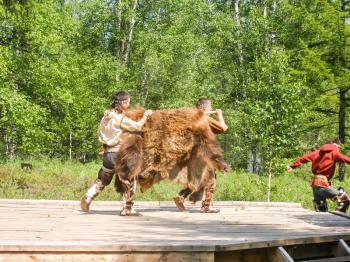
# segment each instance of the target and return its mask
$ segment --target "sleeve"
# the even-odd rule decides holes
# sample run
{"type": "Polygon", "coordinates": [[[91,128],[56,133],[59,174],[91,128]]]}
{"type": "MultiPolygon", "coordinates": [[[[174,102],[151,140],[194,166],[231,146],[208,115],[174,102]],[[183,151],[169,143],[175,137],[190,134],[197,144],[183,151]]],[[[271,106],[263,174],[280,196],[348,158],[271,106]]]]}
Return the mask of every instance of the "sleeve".
{"type": "Polygon", "coordinates": [[[350,158],[347,156],[342,154],[338,151],[335,151],[334,153],[335,161],[338,162],[344,162],[350,165],[350,158]]]}
{"type": "Polygon", "coordinates": [[[302,165],[308,162],[312,162],[313,157],[315,154],[315,152],[311,152],[311,153],[306,154],[297,159],[296,161],[289,165],[290,167],[294,169],[301,166],[302,165]]]}
{"type": "Polygon", "coordinates": [[[142,125],[141,121],[137,122],[125,116],[121,119],[120,125],[121,129],[133,132],[137,131],[141,131],[143,125],[142,125]]]}
{"type": "Polygon", "coordinates": [[[220,122],[210,117],[208,117],[209,121],[209,123],[210,127],[214,134],[221,134],[225,132],[225,130],[222,126],[220,122]]]}

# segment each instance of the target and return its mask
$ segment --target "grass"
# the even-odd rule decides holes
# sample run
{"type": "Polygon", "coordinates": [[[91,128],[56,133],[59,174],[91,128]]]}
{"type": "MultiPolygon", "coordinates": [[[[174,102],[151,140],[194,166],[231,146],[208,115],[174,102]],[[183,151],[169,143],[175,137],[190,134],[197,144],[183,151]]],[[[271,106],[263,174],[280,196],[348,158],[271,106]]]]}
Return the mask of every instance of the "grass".
{"type": "MultiPolygon", "coordinates": [[[[78,200],[97,177],[97,173],[101,165],[100,161],[83,164],[78,162],[62,161],[55,159],[26,160],[33,165],[33,171],[27,171],[20,168],[20,161],[16,160],[0,164],[0,198],[33,199],[51,199],[78,200]]],[[[217,186],[214,198],[216,200],[247,201],[267,201],[267,176],[263,175],[249,174],[242,171],[233,171],[225,175],[219,173],[217,177],[217,186]]],[[[294,202],[301,203],[303,207],[312,209],[312,191],[309,185],[310,176],[309,167],[305,167],[293,173],[283,173],[272,178],[271,201],[282,202],[294,202]]],[[[170,201],[182,187],[168,180],[155,185],[145,193],[138,192],[136,196],[136,200],[149,200],[170,201]]],[[[114,191],[113,182],[96,198],[99,200],[120,200],[120,196],[114,191]]],[[[335,186],[341,185],[345,186],[345,183],[337,183],[334,180],[335,186]]],[[[335,206],[331,204],[331,209],[335,206]]]]}

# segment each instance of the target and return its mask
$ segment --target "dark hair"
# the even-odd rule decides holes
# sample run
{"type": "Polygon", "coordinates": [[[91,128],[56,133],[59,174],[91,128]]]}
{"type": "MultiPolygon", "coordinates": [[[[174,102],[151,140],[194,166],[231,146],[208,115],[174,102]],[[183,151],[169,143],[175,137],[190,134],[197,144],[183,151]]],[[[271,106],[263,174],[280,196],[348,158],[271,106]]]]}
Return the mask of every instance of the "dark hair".
{"type": "Polygon", "coordinates": [[[196,103],[196,107],[199,109],[203,109],[203,106],[209,102],[211,102],[211,100],[209,98],[205,97],[201,97],[201,99],[200,97],[196,103]]]}
{"type": "Polygon", "coordinates": [[[112,98],[113,100],[113,104],[112,102],[111,108],[113,108],[118,109],[121,104],[129,99],[130,97],[128,92],[123,90],[121,91],[117,91],[113,94],[112,98]]]}

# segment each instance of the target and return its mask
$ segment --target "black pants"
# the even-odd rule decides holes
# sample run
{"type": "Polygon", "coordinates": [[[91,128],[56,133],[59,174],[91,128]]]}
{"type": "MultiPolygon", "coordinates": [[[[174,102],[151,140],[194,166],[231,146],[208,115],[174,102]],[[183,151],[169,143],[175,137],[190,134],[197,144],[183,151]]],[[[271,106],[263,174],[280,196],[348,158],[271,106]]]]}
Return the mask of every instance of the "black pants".
{"type": "Polygon", "coordinates": [[[319,187],[315,186],[311,188],[313,189],[313,191],[314,201],[319,202],[324,201],[327,199],[331,199],[333,200],[339,195],[340,191],[333,187],[319,187]]]}
{"type": "Polygon", "coordinates": [[[107,152],[103,154],[103,161],[102,170],[105,172],[114,174],[116,172],[114,171],[115,165],[117,154],[114,152],[107,152]]]}
{"type": "Polygon", "coordinates": [[[346,212],[350,204],[350,200],[348,195],[344,192],[341,192],[337,189],[333,187],[322,187],[314,186],[313,188],[314,204],[315,211],[326,212],[328,211],[327,203],[327,199],[331,199],[331,200],[336,202],[337,204],[337,211],[346,212]]]}

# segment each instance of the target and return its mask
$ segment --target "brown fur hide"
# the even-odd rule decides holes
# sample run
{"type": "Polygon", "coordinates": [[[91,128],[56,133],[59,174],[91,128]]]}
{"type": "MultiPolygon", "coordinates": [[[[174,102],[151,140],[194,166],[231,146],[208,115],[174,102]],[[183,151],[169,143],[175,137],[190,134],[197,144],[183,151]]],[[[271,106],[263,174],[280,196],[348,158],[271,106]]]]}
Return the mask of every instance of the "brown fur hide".
{"type": "MultiPolygon", "coordinates": [[[[116,170],[119,179],[116,180],[117,191],[122,192],[137,177],[143,192],[149,188],[155,183],[167,178],[175,180],[194,191],[198,190],[208,177],[208,172],[216,170],[227,171],[228,166],[223,159],[222,154],[222,150],[213,133],[210,128],[207,115],[201,110],[195,109],[175,109],[173,110],[162,110],[156,111],[149,117],[140,133],[132,133],[126,132],[121,135],[122,143],[119,151],[117,155],[116,170]]],[[[126,112],[126,116],[136,121],[142,118],[144,109],[138,108],[126,112]]]]}

